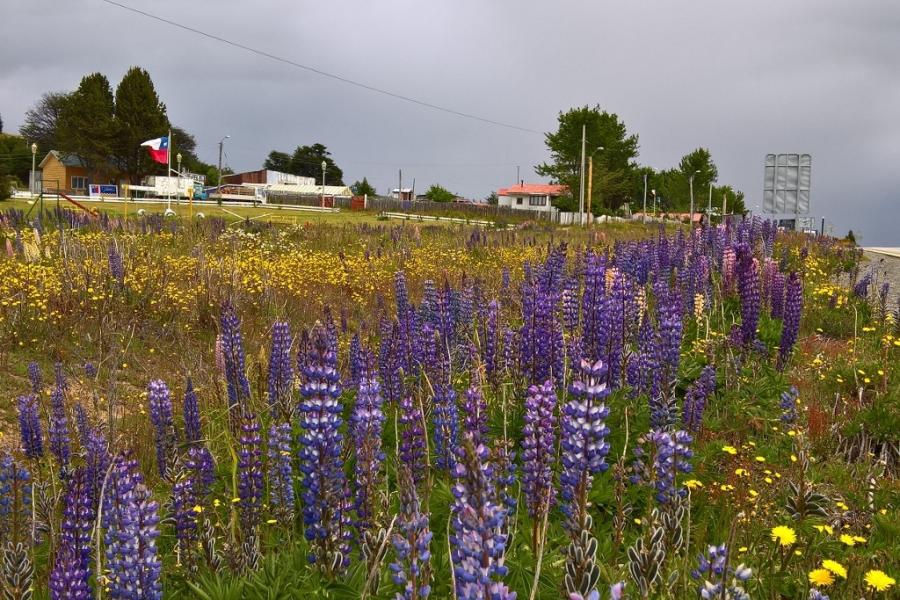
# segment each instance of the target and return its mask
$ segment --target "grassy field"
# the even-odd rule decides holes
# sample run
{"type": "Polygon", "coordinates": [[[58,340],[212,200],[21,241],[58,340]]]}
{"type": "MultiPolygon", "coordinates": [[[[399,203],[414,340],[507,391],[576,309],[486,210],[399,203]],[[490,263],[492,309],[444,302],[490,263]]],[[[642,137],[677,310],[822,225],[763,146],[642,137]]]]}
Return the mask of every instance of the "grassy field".
{"type": "MultiPolygon", "coordinates": [[[[298,216],[298,222],[138,218],[83,223],[62,231],[20,220],[17,201],[0,205],[0,386],[10,401],[0,406],[0,567],[3,586],[25,581],[40,599],[85,588],[119,598],[135,579],[154,597],[214,600],[318,598],[349,599],[511,597],[556,600],[731,598],[797,599],[894,597],[900,550],[900,332],[857,249],[835,240],[779,233],[763,222],[691,231],[619,223],[587,229],[533,226],[504,231],[381,220],[356,213],[298,216]]],[[[260,208],[233,210],[242,217],[269,212],[260,208]]]]}

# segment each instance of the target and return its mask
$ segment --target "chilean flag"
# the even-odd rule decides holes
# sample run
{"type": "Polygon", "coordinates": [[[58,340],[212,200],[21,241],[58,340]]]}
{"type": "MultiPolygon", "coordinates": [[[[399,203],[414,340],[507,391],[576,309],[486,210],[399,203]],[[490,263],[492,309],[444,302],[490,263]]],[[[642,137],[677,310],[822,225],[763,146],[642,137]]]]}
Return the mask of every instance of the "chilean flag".
{"type": "Polygon", "coordinates": [[[159,138],[154,139],[143,142],[140,146],[148,146],[151,158],[155,161],[162,164],[169,164],[169,158],[168,154],[169,150],[169,139],[167,135],[159,138]]]}

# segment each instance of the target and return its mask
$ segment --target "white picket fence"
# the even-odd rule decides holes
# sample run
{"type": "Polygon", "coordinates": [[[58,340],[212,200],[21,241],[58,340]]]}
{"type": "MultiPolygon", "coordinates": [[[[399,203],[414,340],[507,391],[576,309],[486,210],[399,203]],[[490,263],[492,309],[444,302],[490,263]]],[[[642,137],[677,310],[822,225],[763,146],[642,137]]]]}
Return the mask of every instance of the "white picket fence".
{"type": "MultiPolygon", "coordinates": [[[[476,225],[486,227],[497,227],[496,223],[492,221],[440,216],[418,214],[398,212],[394,212],[382,211],[379,216],[391,219],[398,219],[423,222],[427,221],[440,222],[448,222],[461,224],[476,225]]],[[[511,229],[516,226],[509,223],[506,227],[511,229]]]]}

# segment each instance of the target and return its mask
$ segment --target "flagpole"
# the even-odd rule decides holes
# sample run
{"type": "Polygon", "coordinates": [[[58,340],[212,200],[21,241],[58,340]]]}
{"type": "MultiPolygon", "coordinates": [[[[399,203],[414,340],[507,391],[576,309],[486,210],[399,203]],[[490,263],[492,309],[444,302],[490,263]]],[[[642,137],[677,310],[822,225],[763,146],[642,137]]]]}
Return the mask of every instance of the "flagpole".
{"type": "MultiPolygon", "coordinates": [[[[167,161],[167,178],[171,178],[171,155],[172,143],[171,128],[168,132],[167,161]]],[[[167,186],[167,212],[171,210],[171,191],[170,186],[167,186]]]]}

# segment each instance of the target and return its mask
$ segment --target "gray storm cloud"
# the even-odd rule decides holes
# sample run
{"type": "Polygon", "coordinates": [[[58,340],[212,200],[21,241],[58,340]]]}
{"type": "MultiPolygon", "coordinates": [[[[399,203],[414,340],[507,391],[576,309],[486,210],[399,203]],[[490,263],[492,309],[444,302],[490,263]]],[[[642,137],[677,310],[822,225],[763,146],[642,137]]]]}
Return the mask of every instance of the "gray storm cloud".
{"type": "MultiPolygon", "coordinates": [[[[711,0],[608,2],[473,0],[303,2],[282,0],[120,2],[300,63],[435,104],[540,131],[554,129],[557,111],[592,103],[619,114],[640,139],[640,162],[665,169],[696,146],[710,147],[723,180],[744,190],[749,208],[760,202],[764,155],[769,152],[809,152],[813,158],[813,215],[826,217],[840,234],[851,228],[869,245],[900,245],[900,4],[890,0],[853,2],[832,0],[725,2],[711,0]]],[[[474,198],[513,182],[518,164],[526,178],[536,179],[530,169],[547,158],[542,136],[469,120],[379,95],[248,53],[95,0],[4,0],[4,49],[0,56],[0,109],[6,130],[18,129],[25,112],[44,91],[74,89],[83,74],[100,70],[115,84],[132,64],[148,69],[169,109],[170,120],[196,134],[201,157],[214,163],[217,140],[229,133],[228,162],[235,169],[258,168],[269,151],[318,141],[327,145],[350,181],[366,176],[381,192],[395,184],[398,169],[424,189],[433,182],[474,198]]]]}

